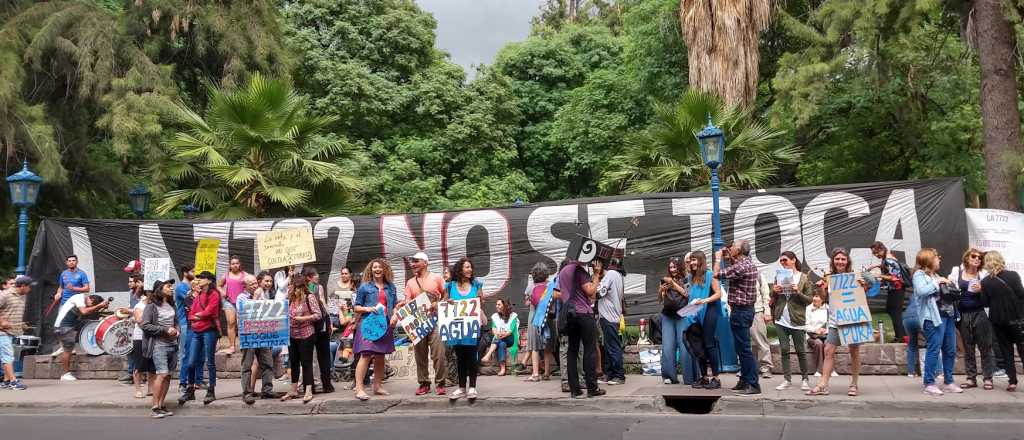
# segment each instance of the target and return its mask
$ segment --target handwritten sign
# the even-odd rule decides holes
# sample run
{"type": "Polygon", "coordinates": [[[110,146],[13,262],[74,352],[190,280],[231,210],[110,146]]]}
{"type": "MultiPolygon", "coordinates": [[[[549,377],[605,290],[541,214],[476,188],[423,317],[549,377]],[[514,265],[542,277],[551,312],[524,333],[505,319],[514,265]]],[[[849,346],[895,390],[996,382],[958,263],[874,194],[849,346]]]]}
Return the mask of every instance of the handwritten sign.
{"type": "Polygon", "coordinates": [[[874,342],[874,337],[873,328],[871,322],[863,322],[861,323],[838,326],[838,330],[842,344],[847,345],[855,345],[870,342],[874,342]]]}
{"type": "Polygon", "coordinates": [[[417,344],[428,336],[433,331],[437,324],[438,320],[430,311],[430,302],[427,295],[418,295],[415,302],[411,302],[398,310],[399,320],[399,324],[405,331],[413,345],[417,344]]]}
{"type": "Polygon", "coordinates": [[[288,304],[287,300],[280,301],[270,300],[242,300],[237,303],[239,344],[241,349],[262,348],[281,346],[289,345],[289,331],[288,304]]]}
{"type": "Polygon", "coordinates": [[[150,289],[156,281],[165,281],[171,279],[170,258],[146,258],[144,261],[144,285],[146,289],[150,289]]]}
{"type": "Polygon", "coordinates": [[[481,332],[481,324],[479,316],[480,304],[479,298],[471,298],[473,299],[457,300],[451,303],[447,302],[438,302],[437,320],[438,332],[442,339],[450,345],[476,345],[481,332]]]}
{"type": "Polygon", "coordinates": [[[833,274],[829,276],[829,299],[830,311],[833,315],[835,324],[839,326],[871,322],[871,316],[864,291],[856,280],[856,274],[852,273],[833,274]]]}
{"type": "Polygon", "coordinates": [[[257,234],[257,244],[260,266],[265,269],[278,268],[315,261],[316,259],[311,227],[299,228],[269,231],[257,234]]]}
{"type": "Polygon", "coordinates": [[[220,239],[200,239],[196,249],[194,271],[197,275],[205,271],[216,275],[218,252],[220,243],[220,239]]]}

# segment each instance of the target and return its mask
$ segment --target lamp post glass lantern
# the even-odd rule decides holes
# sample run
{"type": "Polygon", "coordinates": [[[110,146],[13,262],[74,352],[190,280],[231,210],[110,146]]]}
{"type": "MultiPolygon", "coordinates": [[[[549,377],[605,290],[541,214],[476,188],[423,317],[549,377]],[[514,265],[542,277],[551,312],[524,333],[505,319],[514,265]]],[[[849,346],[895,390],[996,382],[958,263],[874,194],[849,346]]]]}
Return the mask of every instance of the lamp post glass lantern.
{"type": "Polygon", "coordinates": [[[189,219],[194,219],[200,211],[198,207],[190,203],[182,207],[184,218],[189,219]]]}
{"type": "Polygon", "coordinates": [[[713,204],[713,253],[722,248],[724,244],[721,234],[719,198],[720,185],[718,175],[718,169],[724,161],[725,139],[723,130],[713,124],[711,116],[708,113],[708,123],[702,130],[695,135],[699,143],[703,161],[710,169],[710,182],[713,204]]]}
{"type": "Polygon", "coordinates": [[[151,197],[151,193],[144,185],[138,185],[129,192],[130,204],[131,209],[137,217],[142,218],[148,210],[151,197]]]}
{"type": "Polygon", "coordinates": [[[40,188],[43,182],[42,178],[29,170],[27,159],[23,164],[22,170],[6,178],[9,188],[12,205],[20,208],[18,224],[18,260],[16,274],[23,275],[26,271],[25,253],[27,241],[28,223],[28,209],[37,203],[40,188]]]}

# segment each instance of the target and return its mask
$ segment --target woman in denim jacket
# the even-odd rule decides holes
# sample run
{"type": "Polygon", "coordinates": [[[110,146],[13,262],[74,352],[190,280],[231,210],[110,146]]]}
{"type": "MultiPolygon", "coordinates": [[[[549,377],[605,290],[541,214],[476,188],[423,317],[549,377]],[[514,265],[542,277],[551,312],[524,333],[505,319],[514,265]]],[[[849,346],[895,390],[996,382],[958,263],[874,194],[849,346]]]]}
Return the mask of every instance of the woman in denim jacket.
{"type": "Polygon", "coordinates": [[[924,393],[929,395],[940,396],[947,392],[954,393],[963,393],[962,389],[953,382],[953,370],[956,354],[956,342],[955,309],[950,310],[951,306],[945,306],[940,310],[938,299],[941,284],[950,282],[945,278],[937,275],[940,263],[940,257],[935,249],[926,248],[919,251],[916,258],[916,267],[913,276],[913,290],[912,305],[915,309],[927,342],[925,366],[923,371],[924,393]],[[942,389],[935,385],[935,374],[936,366],[939,361],[941,351],[944,382],[942,389]]]}
{"type": "Polygon", "coordinates": [[[363,388],[364,381],[371,359],[374,361],[373,391],[375,395],[385,396],[391,394],[383,389],[382,382],[386,374],[385,355],[394,352],[393,328],[397,320],[394,314],[397,299],[392,270],[386,260],[379,258],[369,263],[363,273],[362,281],[353,304],[353,311],[359,316],[354,337],[354,352],[360,355],[356,370],[355,397],[361,401],[370,400],[363,388]],[[379,339],[371,340],[364,336],[361,322],[370,313],[381,313],[388,321],[385,333],[379,339]]]}

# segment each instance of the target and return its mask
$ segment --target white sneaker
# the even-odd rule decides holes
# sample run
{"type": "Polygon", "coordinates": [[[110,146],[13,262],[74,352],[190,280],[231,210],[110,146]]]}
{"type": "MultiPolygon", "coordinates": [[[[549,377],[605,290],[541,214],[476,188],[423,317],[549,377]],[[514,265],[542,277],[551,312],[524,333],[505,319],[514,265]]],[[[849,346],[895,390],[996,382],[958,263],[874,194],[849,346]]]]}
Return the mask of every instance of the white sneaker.
{"type": "Polygon", "coordinates": [[[923,390],[924,393],[929,395],[936,396],[941,396],[945,393],[944,392],[934,385],[927,385],[923,390]]]}
{"type": "Polygon", "coordinates": [[[463,389],[459,388],[460,389],[457,389],[449,395],[449,399],[454,401],[459,399],[465,396],[467,394],[466,393],[463,389]]]}
{"type": "Polygon", "coordinates": [[[965,392],[964,391],[961,387],[955,384],[948,384],[950,385],[946,385],[941,388],[944,392],[949,393],[953,393],[957,394],[965,392]]]}
{"type": "Polygon", "coordinates": [[[470,387],[466,393],[466,397],[469,399],[475,399],[478,397],[478,393],[475,387],[470,387]]]}
{"type": "Polygon", "coordinates": [[[77,378],[70,372],[66,372],[68,373],[64,373],[60,378],[60,381],[77,381],[77,378]]]}
{"type": "Polygon", "coordinates": [[[806,391],[810,390],[811,388],[807,379],[802,379],[801,384],[801,390],[806,391]]]}
{"type": "Polygon", "coordinates": [[[997,370],[993,373],[993,377],[1003,378],[1008,376],[1007,375],[1004,369],[1000,369],[998,370],[997,370]]]}
{"type": "Polygon", "coordinates": [[[619,385],[622,383],[617,380],[615,380],[613,379],[606,382],[607,385],[612,386],[619,385]]]}
{"type": "Polygon", "coordinates": [[[831,377],[839,377],[839,374],[837,372],[833,371],[831,374],[831,377]]]}
{"type": "Polygon", "coordinates": [[[907,377],[912,379],[917,377],[916,376],[916,375],[912,373],[911,374],[907,374],[907,377]]]}
{"type": "Polygon", "coordinates": [[[785,380],[782,383],[775,388],[776,390],[781,391],[791,389],[792,385],[791,381],[785,380]]]}
{"type": "Polygon", "coordinates": [[[664,379],[663,380],[663,384],[668,385],[672,385],[672,383],[671,379],[666,379],[668,378],[664,379]]]}
{"type": "Polygon", "coordinates": [[[63,353],[63,351],[64,351],[62,346],[59,346],[55,351],[50,354],[51,357],[55,357],[63,353]]]}
{"type": "Polygon", "coordinates": [[[815,372],[814,375],[816,377],[820,377],[822,376],[821,372],[815,372]]]}

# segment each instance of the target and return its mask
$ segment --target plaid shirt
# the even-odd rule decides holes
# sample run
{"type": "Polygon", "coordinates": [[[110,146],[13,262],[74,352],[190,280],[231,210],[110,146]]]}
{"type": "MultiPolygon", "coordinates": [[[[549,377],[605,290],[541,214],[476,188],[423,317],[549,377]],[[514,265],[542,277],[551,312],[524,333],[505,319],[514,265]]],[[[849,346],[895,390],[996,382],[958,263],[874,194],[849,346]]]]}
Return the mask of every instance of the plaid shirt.
{"type": "Polygon", "coordinates": [[[720,280],[727,280],[729,283],[728,300],[728,304],[734,306],[750,306],[754,305],[757,297],[757,288],[758,272],[756,267],[750,257],[744,257],[728,267],[720,270],[717,277],[720,280]]]}

